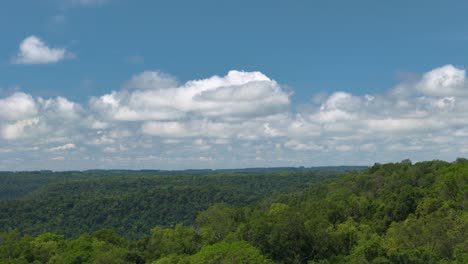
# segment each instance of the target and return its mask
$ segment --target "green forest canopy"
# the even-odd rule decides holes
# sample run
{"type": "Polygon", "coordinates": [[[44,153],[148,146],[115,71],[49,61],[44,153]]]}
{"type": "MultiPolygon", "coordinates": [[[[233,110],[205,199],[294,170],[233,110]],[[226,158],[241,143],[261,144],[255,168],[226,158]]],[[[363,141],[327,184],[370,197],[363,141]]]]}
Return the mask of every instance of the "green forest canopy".
{"type": "MultiPolygon", "coordinates": [[[[155,226],[144,237],[134,240],[128,240],[118,235],[112,229],[103,229],[69,239],[60,234],[46,232],[31,236],[23,231],[7,231],[0,234],[0,263],[255,263],[468,263],[468,257],[468,183],[468,161],[463,158],[451,163],[440,161],[420,162],[413,165],[408,161],[386,164],[377,164],[361,172],[352,172],[331,181],[317,181],[307,187],[289,190],[285,193],[267,194],[261,199],[242,207],[234,206],[225,202],[212,204],[209,208],[199,213],[191,224],[177,224],[169,227],[155,226]]],[[[78,189],[71,196],[80,194],[78,189]]]]}
{"type": "Polygon", "coordinates": [[[276,192],[284,192],[302,189],[310,183],[333,179],[344,174],[339,171],[324,171],[306,170],[266,173],[253,172],[246,174],[243,169],[242,173],[213,173],[201,174],[201,171],[172,172],[176,175],[166,176],[154,175],[147,171],[109,171],[109,175],[103,171],[81,172],[72,172],[6,173],[0,177],[6,184],[1,186],[10,196],[0,201],[0,232],[15,229],[23,233],[35,235],[45,232],[53,232],[62,234],[69,238],[96,231],[103,228],[110,228],[126,238],[138,239],[145,235],[155,226],[169,227],[179,223],[189,225],[193,223],[197,213],[208,208],[213,203],[224,202],[234,206],[246,206],[276,192]]]}

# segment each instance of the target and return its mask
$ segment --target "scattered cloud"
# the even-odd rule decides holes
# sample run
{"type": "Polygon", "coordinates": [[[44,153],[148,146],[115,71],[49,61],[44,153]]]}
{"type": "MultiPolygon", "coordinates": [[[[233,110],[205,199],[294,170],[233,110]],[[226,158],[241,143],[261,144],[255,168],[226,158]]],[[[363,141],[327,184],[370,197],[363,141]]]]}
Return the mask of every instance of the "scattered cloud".
{"type": "Polygon", "coordinates": [[[74,55],[63,48],[49,48],[44,41],[33,35],[26,38],[20,43],[19,47],[19,51],[17,55],[12,60],[13,63],[18,64],[47,64],[54,63],[58,62],[67,58],[73,58],[74,55]]]}
{"type": "Polygon", "coordinates": [[[124,87],[131,90],[158,90],[163,89],[174,88],[178,87],[178,82],[175,77],[168,74],[163,73],[159,71],[145,71],[145,72],[135,75],[131,78],[131,80],[126,83],[124,87]]]}
{"type": "Polygon", "coordinates": [[[49,151],[55,152],[58,151],[65,151],[75,149],[77,148],[75,144],[72,143],[68,143],[60,146],[49,148],[49,151]]]}
{"type": "Polygon", "coordinates": [[[41,167],[51,165],[42,159],[52,159],[50,152],[58,152],[63,160],[73,160],[75,168],[178,168],[321,165],[358,164],[399,160],[408,157],[414,160],[434,159],[451,159],[465,155],[468,148],[468,87],[465,69],[451,65],[445,65],[401,82],[382,94],[360,95],[339,91],[327,95],[321,94],[306,107],[294,111],[290,103],[290,93],[274,80],[259,72],[230,71],[224,76],[218,76],[181,83],[173,76],[157,71],[147,71],[134,75],[118,89],[90,99],[87,105],[81,105],[62,97],[43,99],[19,91],[0,99],[0,150],[0,158],[11,159],[8,166],[14,166],[17,157],[31,161],[29,166],[41,167]],[[49,155],[40,156],[41,151],[49,155]]]}

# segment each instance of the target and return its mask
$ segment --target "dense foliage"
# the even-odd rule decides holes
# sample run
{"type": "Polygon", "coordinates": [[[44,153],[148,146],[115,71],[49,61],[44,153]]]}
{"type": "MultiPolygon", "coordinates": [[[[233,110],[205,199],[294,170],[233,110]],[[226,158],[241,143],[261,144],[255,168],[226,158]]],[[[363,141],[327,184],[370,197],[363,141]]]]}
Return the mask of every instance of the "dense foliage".
{"type": "Polygon", "coordinates": [[[170,171],[158,170],[98,170],[76,171],[55,172],[46,170],[38,171],[14,172],[0,171],[0,199],[16,199],[21,198],[33,191],[39,188],[52,183],[60,183],[88,178],[92,179],[113,177],[118,176],[123,176],[127,178],[132,177],[152,176],[156,175],[161,176],[198,176],[230,174],[243,175],[247,174],[252,175],[260,175],[276,173],[280,172],[283,173],[287,172],[292,173],[300,172],[305,173],[307,172],[332,173],[363,170],[367,167],[362,166],[329,166],[325,167],[312,167],[308,168],[302,167],[284,167],[262,168],[230,169],[221,169],[213,170],[209,169],[187,170],[174,170],[170,171]]]}
{"type": "Polygon", "coordinates": [[[329,182],[316,183],[307,188],[286,194],[269,195],[260,202],[241,208],[222,203],[214,204],[197,216],[194,225],[178,224],[169,228],[155,227],[142,239],[135,241],[125,240],[110,230],[100,230],[90,235],[84,234],[70,241],[59,235],[46,233],[35,236],[23,235],[16,231],[4,232],[0,237],[0,263],[122,263],[322,263],[468,263],[468,160],[460,159],[453,163],[439,161],[423,162],[412,165],[410,161],[393,164],[377,164],[362,172],[349,173],[346,177],[329,182]]]}
{"type": "Polygon", "coordinates": [[[333,179],[340,173],[335,172],[318,172],[311,171],[258,174],[220,174],[198,175],[193,171],[183,176],[153,176],[135,172],[120,177],[116,172],[105,175],[103,171],[89,174],[76,172],[57,173],[43,172],[36,174],[16,175],[17,179],[8,178],[10,183],[19,182],[25,185],[16,189],[23,190],[34,189],[18,198],[0,200],[0,231],[15,230],[32,235],[48,232],[60,233],[68,237],[76,237],[85,232],[91,232],[104,228],[111,228],[127,238],[138,238],[148,233],[153,226],[172,226],[178,223],[192,224],[198,212],[206,209],[211,203],[224,202],[234,206],[244,206],[257,201],[271,193],[289,191],[305,187],[307,183],[333,179]]]}

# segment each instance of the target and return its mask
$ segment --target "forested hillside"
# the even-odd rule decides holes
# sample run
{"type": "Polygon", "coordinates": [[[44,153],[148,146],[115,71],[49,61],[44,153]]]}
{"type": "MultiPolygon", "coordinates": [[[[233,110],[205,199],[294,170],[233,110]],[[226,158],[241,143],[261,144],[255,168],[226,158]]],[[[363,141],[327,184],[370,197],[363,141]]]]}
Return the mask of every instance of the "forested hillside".
{"type": "MultiPolygon", "coordinates": [[[[391,164],[377,164],[362,172],[353,172],[332,181],[315,183],[306,188],[283,194],[268,195],[259,202],[241,208],[224,203],[216,203],[198,214],[194,223],[190,225],[179,224],[169,228],[155,227],[144,237],[136,241],[124,239],[111,230],[105,229],[69,240],[58,234],[46,233],[35,236],[24,235],[16,231],[4,232],[0,237],[0,262],[7,263],[127,263],[322,263],[468,263],[468,160],[459,159],[453,163],[438,161],[422,162],[412,165],[410,161],[391,164]]],[[[80,193],[78,188],[73,196],[80,193]]]]}
{"type": "Polygon", "coordinates": [[[75,181],[81,179],[91,179],[115,177],[118,176],[128,178],[132,177],[153,176],[206,176],[208,175],[213,176],[227,174],[246,175],[244,174],[255,175],[261,175],[274,173],[297,172],[308,172],[331,173],[335,174],[341,172],[365,170],[366,166],[326,166],[322,167],[284,167],[262,168],[228,169],[221,169],[213,170],[209,169],[189,170],[173,170],[169,171],[165,170],[98,170],[54,172],[46,170],[38,171],[0,172],[0,199],[18,199],[39,188],[52,183],[62,183],[70,181],[75,181]]]}
{"type": "MultiPolygon", "coordinates": [[[[136,239],[148,233],[153,226],[172,226],[178,223],[192,224],[198,212],[204,210],[213,203],[224,202],[233,206],[244,206],[255,202],[272,193],[290,191],[306,187],[309,183],[333,179],[342,173],[334,171],[292,171],[279,173],[227,174],[201,174],[201,171],[190,171],[178,176],[155,176],[148,174],[155,172],[119,171],[110,171],[108,175],[103,171],[95,171],[88,173],[72,172],[60,173],[42,172],[34,174],[18,174],[16,179],[13,174],[8,175],[10,186],[17,186],[8,190],[20,198],[0,200],[0,232],[15,229],[28,234],[38,234],[44,232],[55,232],[70,237],[76,237],[85,232],[93,232],[102,228],[111,228],[119,234],[128,238],[136,239]],[[21,189],[21,195],[14,190],[21,189]]],[[[175,172],[176,175],[183,172],[175,172]]]]}

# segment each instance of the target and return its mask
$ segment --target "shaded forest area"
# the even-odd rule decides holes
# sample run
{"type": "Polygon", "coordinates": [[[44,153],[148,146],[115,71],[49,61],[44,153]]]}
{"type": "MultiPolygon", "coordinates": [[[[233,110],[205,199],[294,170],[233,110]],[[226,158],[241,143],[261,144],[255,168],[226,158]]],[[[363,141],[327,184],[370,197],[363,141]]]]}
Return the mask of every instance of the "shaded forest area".
{"type": "Polygon", "coordinates": [[[67,238],[76,237],[85,232],[93,232],[103,228],[110,228],[126,238],[137,239],[148,233],[155,226],[169,227],[179,223],[187,225],[192,224],[198,212],[207,209],[211,204],[222,202],[238,207],[248,205],[276,192],[286,192],[304,188],[311,183],[326,180],[331,180],[344,174],[338,171],[292,170],[281,172],[261,173],[261,170],[249,173],[239,173],[215,172],[202,170],[176,171],[170,176],[164,176],[165,172],[158,172],[164,175],[153,175],[154,171],[99,171],[77,172],[51,172],[47,171],[28,173],[5,173],[0,176],[4,184],[0,185],[0,193],[9,193],[8,197],[0,201],[0,231],[17,229],[23,233],[35,235],[44,232],[53,232],[65,235],[67,238]]]}
{"type": "MultiPolygon", "coordinates": [[[[72,183],[56,183],[42,187],[18,200],[4,200],[1,208],[2,220],[0,240],[0,263],[9,263],[228,263],[448,263],[468,263],[468,160],[459,159],[455,162],[433,161],[412,164],[407,160],[400,163],[377,164],[363,171],[350,172],[345,175],[304,172],[289,172],[266,175],[213,175],[203,177],[203,181],[212,182],[203,186],[195,186],[199,176],[180,178],[180,186],[174,181],[170,186],[160,187],[161,183],[151,177],[92,179],[78,180],[72,183]],[[75,201],[89,197],[119,197],[121,188],[138,191],[143,186],[154,186],[148,189],[148,197],[184,197],[183,188],[206,188],[208,192],[217,188],[232,188],[232,198],[224,189],[220,195],[227,195],[220,201],[210,201],[211,205],[207,209],[197,213],[194,221],[181,221],[177,224],[157,225],[138,239],[132,239],[111,225],[92,232],[88,231],[79,234],[49,233],[46,227],[39,235],[35,233],[44,222],[27,222],[22,226],[5,222],[32,212],[48,209],[47,205],[53,202],[66,203],[75,196],[75,201]],[[22,204],[17,209],[11,208],[25,201],[38,205],[28,207],[22,204]],[[255,198],[247,199],[249,190],[256,194],[263,194],[255,198]],[[185,180],[194,180],[193,184],[181,184],[185,180]],[[258,176],[256,185],[250,182],[258,176]],[[227,197],[239,200],[230,201],[227,197]],[[305,181],[308,174],[311,178],[305,181]]],[[[42,213],[41,217],[49,217],[48,221],[57,221],[58,214],[42,213]]],[[[135,203],[126,210],[140,206],[137,199],[128,198],[128,203],[135,203]]],[[[106,209],[108,205],[98,209],[90,208],[89,218],[93,218],[92,212],[106,209]]],[[[181,200],[180,205],[198,200],[181,200]]]]}

